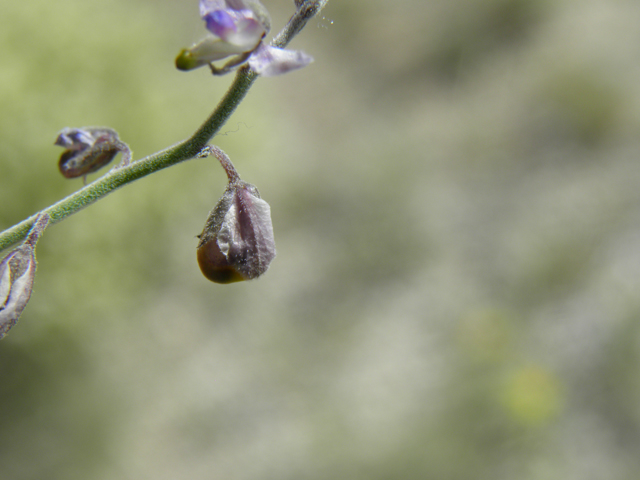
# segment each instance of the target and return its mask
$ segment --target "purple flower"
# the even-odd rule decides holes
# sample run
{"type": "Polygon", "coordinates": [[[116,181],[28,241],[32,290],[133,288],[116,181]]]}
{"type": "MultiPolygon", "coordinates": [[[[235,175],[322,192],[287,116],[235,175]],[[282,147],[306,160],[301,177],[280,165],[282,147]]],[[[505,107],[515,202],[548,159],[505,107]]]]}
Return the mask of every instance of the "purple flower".
{"type": "Polygon", "coordinates": [[[251,69],[264,76],[273,76],[306,66],[314,59],[304,53],[268,46],[262,41],[270,29],[270,16],[259,0],[200,0],[200,14],[208,29],[212,34],[189,48],[182,50],[176,59],[176,67],[181,70],[191,70],[208,64],[215,75],[228,73],[237,67],[248,62],[251,69]],[[224,59],[231,57],[222,67],[213,66],[213,62],[224,59]]]}

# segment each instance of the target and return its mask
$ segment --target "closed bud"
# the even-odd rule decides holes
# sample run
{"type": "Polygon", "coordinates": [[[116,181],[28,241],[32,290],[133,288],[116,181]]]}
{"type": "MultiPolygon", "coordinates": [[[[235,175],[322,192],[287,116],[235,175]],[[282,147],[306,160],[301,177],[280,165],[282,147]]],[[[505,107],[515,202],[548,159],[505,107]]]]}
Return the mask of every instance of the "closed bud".
{"type": "Polygon", "coordinates": [[[66,149],[62,154],[59,161],[59,169],[63,176],[69,178],[86,177],[90,173],[94,172],[106,165],[119,153],[123,154],[123,166],[130,163],[131,152],[128,146],[119,139],[118,135],[114,130],[104,127],[93,127],[71,128],[66,127],[58,135],[55,144],[66,149]]]}
{"type": "Polygon", "coordinates": [[[15,325],[31,296],[36,268],[35,248],[37,241],[49,222],[49,215],[43,213],[36,220],[25,242],[2,259],[0,263],[0,340],[15,325]]]}
{"type": "Polygon", "coordinates": [[[207,153],[211,153],[218,158],[228,175],[229,183],[223,195],[211,212],[206,222],[197,247],[197,257],[200,268],[205,277],[216,283],[231,283],[256,278],[265,273],[276,254],[274,238],[269,205],[260,196],[256,187],[241,180],[227,156],[218,147],[208,147],[207,153]]]}

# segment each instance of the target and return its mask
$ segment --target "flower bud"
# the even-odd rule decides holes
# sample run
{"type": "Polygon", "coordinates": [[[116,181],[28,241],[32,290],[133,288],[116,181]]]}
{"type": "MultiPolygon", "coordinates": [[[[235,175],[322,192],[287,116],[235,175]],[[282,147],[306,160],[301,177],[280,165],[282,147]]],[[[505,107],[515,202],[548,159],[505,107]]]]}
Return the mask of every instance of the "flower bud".
{"type": "Polygon", "coordinates": [[[303,67],[313,62],[313,58],[302,51],[298,51],[283,49],[261,44],[253,53],[249,58],[248,62],[251,69],[260,75],[266,77],[270,77],[283,74],[303,67]]]}
{"type": "Polygon", "coordinates": [[[25,242],[2,259],[0,263],[0,340],[14,326],[29,300],[31,295],[36,268],[35,247],[37,241],[49,222],[49,215],[43,213],[36,220],[25,242]]]}
{"type": "Polygon", "coordinates": [[[227,156],[218,147],[209,147],[208,151],[217,157],[225,169],[229,178],[229,183],[223,195],[207,218],[197,249],[197,257],[200,268],[205,277],[216,283],[231,283],[256,278],[265,273],[276,254],[269,204],[262,200],[256,187],[241,180],[227,156]]]}
{"type": "Polygon", "coordinates": [[[59,134],[54,145],[63,146],[66,150],[62,154],[59,161],[60,172],[67,178],[86,177],[90,173],[94,172],[106,165],[119,153],[123,154],[122,166],[130,164],[131,151],[125,143],[119,140],[118,134],[112,129],[104,127],[84,127],[80,128],[65,128],[59,134]]]}

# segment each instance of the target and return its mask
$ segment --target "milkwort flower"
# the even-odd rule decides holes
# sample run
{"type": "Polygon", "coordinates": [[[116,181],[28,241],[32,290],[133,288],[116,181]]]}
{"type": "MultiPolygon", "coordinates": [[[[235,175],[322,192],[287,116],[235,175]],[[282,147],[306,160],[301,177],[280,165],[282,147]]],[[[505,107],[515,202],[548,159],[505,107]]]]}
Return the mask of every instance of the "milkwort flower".
{"type": "Polygon", "coordinates": [[[0,340],[16,323],[27,304],[31,295],[36,268],[35,247],[39,238],[48,224],[50,217],[45,213],[37,217],[24,243],[4,257],[0,263],[0,340]]]}
{"type": "Polygon", "coordinates": [[[224,74],[247,62],[252,70],[263,76],[275,76],[307,65],[314,59],[301,51],[287,50],[266,45],[263,40],[270,29],[270,16],[259,0],[200,0],[200,14],[208,29],[212,34],[189,48],[182,50],[176,59],[176,67],[181,70],[191,70],[208,64],[213,74],[218,75],[224,74]],[[224,59],[232,56],[221,68],[213,66],[213,62],[224,59]]]}

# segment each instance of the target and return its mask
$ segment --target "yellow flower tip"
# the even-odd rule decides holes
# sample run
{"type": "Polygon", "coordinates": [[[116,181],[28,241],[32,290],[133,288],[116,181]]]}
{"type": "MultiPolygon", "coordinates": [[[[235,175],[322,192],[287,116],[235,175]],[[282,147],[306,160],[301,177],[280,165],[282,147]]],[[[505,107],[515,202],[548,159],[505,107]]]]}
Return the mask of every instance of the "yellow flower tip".
{"type": "Polygon", "coordinates": [[[197,68],[205,64],[204,63],[196,59],[192,53],[189,49],[183,49],[176,58],[175,63],[177,70],[188,71],[197,68]]]}

